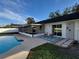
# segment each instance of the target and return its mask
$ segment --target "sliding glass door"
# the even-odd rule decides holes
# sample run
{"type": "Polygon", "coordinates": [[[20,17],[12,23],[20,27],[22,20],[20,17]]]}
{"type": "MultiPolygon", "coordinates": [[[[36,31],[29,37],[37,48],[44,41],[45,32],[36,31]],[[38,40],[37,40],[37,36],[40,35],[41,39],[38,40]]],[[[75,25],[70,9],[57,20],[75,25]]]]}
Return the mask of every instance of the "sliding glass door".
{"type": "Polygon", "coordinates": [[[60,36],[62,36],[62,25],[60,24],[56,24],[58,25],[52,25],[52,27],[53,35],[60,36]]]}

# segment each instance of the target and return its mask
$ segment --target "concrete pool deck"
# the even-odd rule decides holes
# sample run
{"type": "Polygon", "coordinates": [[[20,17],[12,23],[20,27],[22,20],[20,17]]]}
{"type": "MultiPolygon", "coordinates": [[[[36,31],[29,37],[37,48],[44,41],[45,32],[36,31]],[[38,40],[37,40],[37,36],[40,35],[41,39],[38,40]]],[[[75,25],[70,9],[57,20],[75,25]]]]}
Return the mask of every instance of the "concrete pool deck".
{"type": "Polygon", "coordinates": [[[49,42],[40,38],[34,38],[22,35],[16,34],[17,35],[13,35],[20,39],[24,40],[21,45],[19,45],[14,48],[13,48],[7,52],[1,55],[0,54],[0,59],[26,59],[29,53],[30,49],[34,48],[35,47],[43,44],[49,42]]]}

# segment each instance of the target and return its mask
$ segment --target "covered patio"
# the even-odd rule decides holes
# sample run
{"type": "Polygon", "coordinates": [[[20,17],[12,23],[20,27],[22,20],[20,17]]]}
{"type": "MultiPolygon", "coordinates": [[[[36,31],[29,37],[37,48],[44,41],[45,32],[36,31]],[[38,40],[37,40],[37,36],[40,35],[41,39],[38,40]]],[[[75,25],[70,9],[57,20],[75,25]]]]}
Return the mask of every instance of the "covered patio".
{"type": "Polygon", "coordinates": [[[34,37],[42,35],[44,35],[44,26],[41,24],[29,24],[31,25],[23,26],[24,27],[19,27],[19,33],[27,36],[34,37]]]}

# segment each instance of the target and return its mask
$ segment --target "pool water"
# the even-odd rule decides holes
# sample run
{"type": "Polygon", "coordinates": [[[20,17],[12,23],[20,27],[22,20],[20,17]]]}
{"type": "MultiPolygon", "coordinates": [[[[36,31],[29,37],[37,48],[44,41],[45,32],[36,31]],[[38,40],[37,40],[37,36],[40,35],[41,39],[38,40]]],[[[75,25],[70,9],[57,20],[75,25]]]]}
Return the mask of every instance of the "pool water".
{"type": "Polygon", "coordinates": [[[0,54],[4,53],[15,47],[16,47],[16,46],[21,44],[21,42],[18,42],[16,37],[14,36],[0,36],[0,54]]]}

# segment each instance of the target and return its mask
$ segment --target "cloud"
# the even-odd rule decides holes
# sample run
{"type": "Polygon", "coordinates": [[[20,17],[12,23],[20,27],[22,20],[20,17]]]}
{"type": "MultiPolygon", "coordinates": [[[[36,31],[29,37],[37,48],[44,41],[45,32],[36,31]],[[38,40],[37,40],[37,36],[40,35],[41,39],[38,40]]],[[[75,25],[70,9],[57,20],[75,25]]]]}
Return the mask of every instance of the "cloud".
{"type": "Polygon", "coordinates": [[[26,18],[18,14],[13,12],[13,11],[6,9],[5,8],[3,12],[0,12],[0,17],[6,18],[11,20],[15,20],[21,22],[19,21],[24,22],[23,20],[26,18]]]}
{"type": "Polygon", "coordinates": [[[4,9],[4,11],[2,12],[0,12],[0,17],[5,18],[7,18],[3,20],[5,21],[7,19],[14,21],[16,21],[16,23],[23,23],[21,24],[26,23],[25,19],[27,18],[25,17],[32,17],[36,20],[34,21],[38,21],[40,20],[32,16],[26,15],[23,16],[17,13],[15,13],[12,11],[8,9],[4,9]]]}
{"type": "Polygon", "coordinates": [[[4,8],[6,8],[12,10],[16,12],[21,13],[27,10],[29,5],[28,6],[28,2],[25,1],[27,0],[2,0],[1,2],[0,0],[0,5],[4,8]]]}
{"type": "MultiPolygon", "coordinates": [[[[19,23],[25,23],[25,20],[29,15],[25,13],[29,13],[27,12],[30,6],[30,4],[31,0],[3,0],[1,1],[0,2],[0,17],[7,18],[4,20],[9,19],[13,21],[17,21],[19,23]]],[[[34,18],[37,22],[38,19],[34,17],[34,18]]]]}

